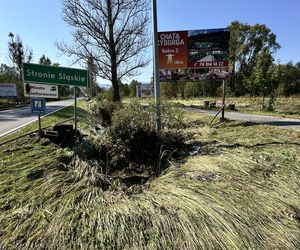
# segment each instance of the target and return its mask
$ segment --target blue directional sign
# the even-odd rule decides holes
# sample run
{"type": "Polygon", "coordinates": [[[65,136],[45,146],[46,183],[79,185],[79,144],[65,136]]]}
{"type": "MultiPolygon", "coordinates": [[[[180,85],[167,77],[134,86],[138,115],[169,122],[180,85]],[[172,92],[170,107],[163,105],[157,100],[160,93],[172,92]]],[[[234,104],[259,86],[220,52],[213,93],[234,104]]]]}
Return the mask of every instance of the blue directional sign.
{"type": "Polygon", "coordinates": [[[46,107],[45,102],[45,98],[31,98],[31,111],[34,112],[45,113],[45,109],[46,107]]]}

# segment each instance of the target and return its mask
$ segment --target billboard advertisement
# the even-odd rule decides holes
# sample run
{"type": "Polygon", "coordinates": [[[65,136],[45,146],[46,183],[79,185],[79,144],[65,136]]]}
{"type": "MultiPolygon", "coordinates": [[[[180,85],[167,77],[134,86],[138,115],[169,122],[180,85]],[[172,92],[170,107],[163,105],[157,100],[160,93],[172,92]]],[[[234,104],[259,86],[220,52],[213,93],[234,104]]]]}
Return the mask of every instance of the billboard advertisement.
{"type": "Polygon", "coordinates": [[[159,32],[158,34],[159,42],[158,40],[159,52],[159,69],[171,69],[186,68],[188,63],[187,59],[188,39],[188,31],[179,31],[177,32],[159,32]]]}
{"type": "Polygon", "coordinates": [[[152,84],[143,84],[141,85],[137,85],[136,88],[136,97],[141,98],[153,97],[154,95],[154,85],[152,84]]]}
{"type": "Polygon", "coordinates": [[[0,86],[0,98],[16,98],[17,96],[17,91],[16,84],[12,83],[1,83],[0,86]]]}
{"type": "Polygon", "coordinates": [[[230,32],[228,28],[223,29],[214,29],[198,30],[182,31],[160,32],[158,34],[159,65],[160,71],[160,80],[198,80],[210,78],[215,79],[224,79],[228,75],[229,65],[229,48],[230,32]]]}

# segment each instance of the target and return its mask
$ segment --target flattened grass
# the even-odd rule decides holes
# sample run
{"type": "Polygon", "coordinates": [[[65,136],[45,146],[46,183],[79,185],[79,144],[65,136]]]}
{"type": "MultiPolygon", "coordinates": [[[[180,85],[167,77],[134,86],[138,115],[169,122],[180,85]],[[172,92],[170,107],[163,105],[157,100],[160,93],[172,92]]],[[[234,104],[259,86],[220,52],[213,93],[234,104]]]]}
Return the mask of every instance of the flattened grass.
{"type": "Polygon", "coordinates": [[[80,159],[71,149],[61,149],[56,146],[34,138],[19,141],[0,148],[0,248],[7,249],[236,249],[300,249],[300,133],[291,130],[279,130],[274,127],[235,122],[219,125],[210,125],[207,117],[186,113],[187,126],[185,130],[190,147],[198,147],[198,154],[185,157],[180,161],[172,162],[170,167],[159,177],[143,185],[124,189],[113,188],[105,191],[98,184],[102,176],[93,160],[80,159]]]}

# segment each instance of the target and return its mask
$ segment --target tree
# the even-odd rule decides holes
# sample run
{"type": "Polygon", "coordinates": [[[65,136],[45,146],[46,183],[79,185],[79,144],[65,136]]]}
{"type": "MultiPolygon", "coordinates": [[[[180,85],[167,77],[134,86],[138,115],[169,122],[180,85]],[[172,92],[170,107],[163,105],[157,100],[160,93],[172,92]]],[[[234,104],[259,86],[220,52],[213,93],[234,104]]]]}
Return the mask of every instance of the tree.
{"type": "Polygon", "coordinates": [[[50,66],[52,63],[50,59],[43,54],[41,58],[39,60],[39,64],[50,66]]]}
{"type": "Polygon", "coordinates": [[[17,34],[16,39],[13,33],[9,33],[9,36],[10,40],[8,44],[9,50],[9,57],[13,64],[16,68],[19,76],[19,79],[22,80],[22,73],[23,63],[24,61],[29,62],[31,62],[33,55],[32,49],[28,48],[27,47],[24,51],[24,47],[21,39],[17,34]]]}
{"type": "Polygon", "coordinates": [[[275,90],[275,86],[276,79],[275,74],[276,72],[272,66],[273,60],[272,56],[270,52],[267,48],[264,48],[256,57],[254,65],[253,70],[249,78],[245,79],[245,85],[248,90],[251,94],[253,96],[257,96],[262,95],[263,97],[262,106],[264,109],[265,105],[264,101],[266,96],[271,94],[271,92],[275,90]]]}
{"type": "Polygon", "coordinates": [[[128,84],[124,84],[120,82],[119,84],[120,94],[121,97],[129,97],[130,93],[130,89],[128,84]]]}
{"type": "Polygon", "coordinates": [[[143,54],[150,44],[150,38],[148,32],[149,14],[149,4],[148,0],[62,0],[64,20],[74,29],[73,34],[73,41],[70,45],[64,42],[57,43],[57,46],[63,54],[70,56],[75,56],[75,62],[81,62],[92,56],[94,60],[97,75],[112,82],[113,89],[113,101],[120,101],[119,84],[123,78],[127,76],[131,77],[139,73],[139,69],[147,65],[149,61],[143,54]]]}
{"type": "Polygon", "coordinates": [[[290,62],[286,64],[280,64],[278,65],[279,71],[279,85],[277,91],[279,95],[289,96],[295,94],[300,94],[300,63],[296,63],[294,66],[292,62],[290,62]]]}
{"type": "Polygon", "coordinates": [[[140,84],[139,83],[137,80],[132,80],[129,85],[130,92],[130,96],[131,98],[136,97],[136,86],[140,84]]]}
{"type": "Polygon", "coordinates": [[[269,52],[268,52],[265,48],[256,58],[252,73],[251,74],[244,82],[247,89],[251,94],[253,96],[257,96],[261,94],[265,94],[269,91],[264,90],[268,88],[268,84],[270,81],[270,77],[269,70],[272,63],[273,59],[269,52]]]}
{"type": "Polygon", "coordinates": [[[0,75],[3,75],[4,74],[9,76],[10,78],[15,80],[16,81],[18,80],[18,76],[16,71],[14,67],[11,67],[7,65],[2,63],[0,66],[0,75]]]}
{"type": "Polygon", "coordinates": [[[256,57],[257,58],[263,50],[267,51],[271,55],[279,49],[280,47],[276,40],[276,35],[272,33],[270,29],[263,24],[257,24],[253,26],[246,24],[238,23],[240,22],[236,21],[231,23],[230,28],[231,32],[230,45],[230,53],[229,58],[230,60],[231,70],[230,87],[233,92],[238,95],[245,94],[245,89],[243,85],[251,75],[257,61],[256,57]]]}

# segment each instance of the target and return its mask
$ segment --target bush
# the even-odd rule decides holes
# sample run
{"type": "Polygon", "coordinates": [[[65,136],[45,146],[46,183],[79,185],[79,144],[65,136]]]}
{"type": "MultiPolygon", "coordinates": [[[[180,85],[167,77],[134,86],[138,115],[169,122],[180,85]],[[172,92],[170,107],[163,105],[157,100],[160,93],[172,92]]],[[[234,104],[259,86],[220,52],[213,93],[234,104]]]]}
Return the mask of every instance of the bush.
{"type": "Polygon", "coordinates": [[[99,123],[102,127],[106,127],[110,125],[111,125],[112,118],[113,112],[121,107],[121,103],[109,101],[105,99],[103,99],[103,100],[95,102],[92,103],[89,108],[93,116],[93,122],[95,123],[99,123]]]}
{"type": "Polygon", "coordinates": [[[165,106],[162,109],[162,129],[160,133],[156,133],[155,118],[155,107],[152,105],[148,106],[144,106],[135,101],[114,111],[112,116],[111,123],[107,128],[102,135],[98,137],[98,147],[100,158],[106,166],[105,172],[110,174],[116,171],[121,171],[125,172],[132,171],[140,171],[142,167],[151,175],[157,171],[158,162],[161,154],[161,150],[166,150],[170,153],[163,155],[170,156],[171,152],[180,148],[184,145],[184,138],[180,130],[183,123],[180,113],[177,108],[165,106]]]}

